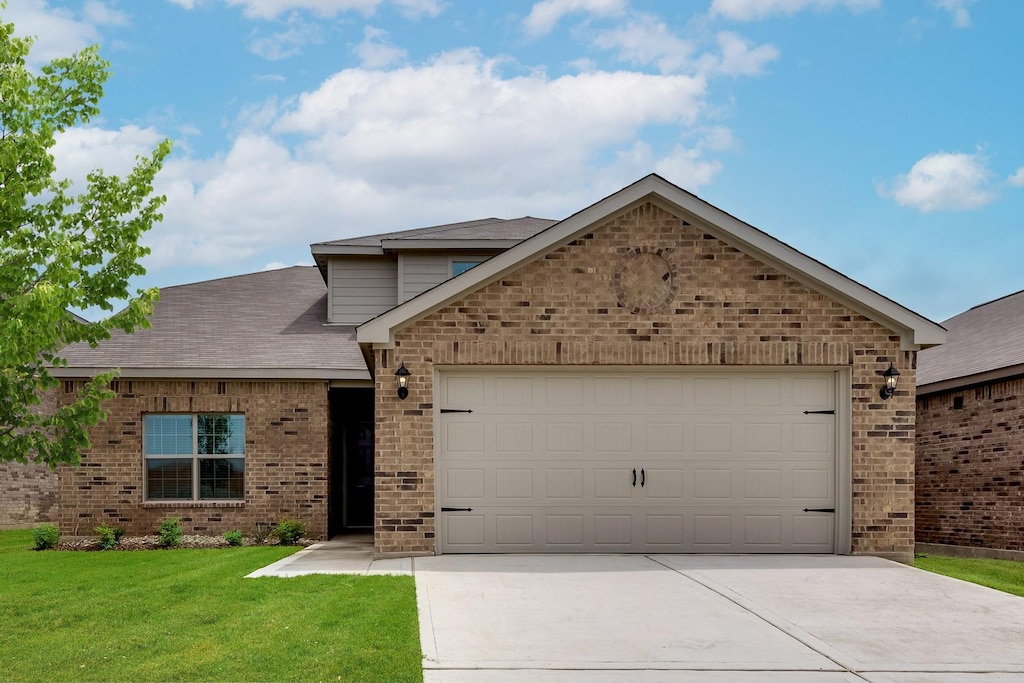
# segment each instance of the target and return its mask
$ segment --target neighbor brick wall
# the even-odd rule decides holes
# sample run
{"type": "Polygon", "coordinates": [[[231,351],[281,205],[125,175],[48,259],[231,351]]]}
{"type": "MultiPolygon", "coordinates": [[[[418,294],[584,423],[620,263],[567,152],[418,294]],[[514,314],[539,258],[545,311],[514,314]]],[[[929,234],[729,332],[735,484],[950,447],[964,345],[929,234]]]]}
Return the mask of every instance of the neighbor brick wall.
{"type": "Polygon", "coordinates": [[[39,464],[0,463],[0,529],[25,528],[44,522],[55,521],[57,513],[57,474],[47,466],[39,464]]]}
{"type": "MultiPolygon", "coordinates": [[[[133,380],[123,379],[113,382],[116,397],[103,405],[110,417],[90,431],[92,448],[82,453],[81,465],[59,467],[60,528],[66,535],[92,535],[94,527],[105,524],[124,528],[128,534],[152,534],[163,519],[181,517],[184,533],[219,534],[234,528],[250,533],[258,522],[276,522],[283,518],[294,518],[306,524],[308,538],[326,538],[327,528],[328,462],[328,387],[326,382],[133,380]],[[145,502],[143,475],[143,413],[184,413],[223,412],[246,414],[245,502],[145,502]]],[[[64,382],[65,396],[73,396],[80,382],[64,382]]]]}
{"type": "Polygon", "coordinates": [[[918,542],[1024,551],[1024,397],[1024,379],[1016,378],[964,390],[939,393],[918,399],[916,537],[918,542]],[[953,407],[957,398],[962,399],[962,408],[953,407]]]}
{"type": "Polygon", "coordinates": [[[650,203],[601,224],[595,230],[398,332],[393,350],[375,352],[376,402],[376,548],[381,553],[434,552],[434,514],[433,365],[812,366],[852,368],[853,402],[853,552],[909,559],[913,553],[914,382],[916,353],[900,351],[899,338],[892,332],[727,245],[650,203]],[[887,402],[879,399],[880,376],[892,359],[902,373],[899,393],[887,402]],[[669,278],[646,278],[644,269],[629,266],[645,254],[659,254],[670,266],[669,278]],[[401,361],[413,373],[409,398],[403,402],[395,397],[394,370],[401,361]]]}

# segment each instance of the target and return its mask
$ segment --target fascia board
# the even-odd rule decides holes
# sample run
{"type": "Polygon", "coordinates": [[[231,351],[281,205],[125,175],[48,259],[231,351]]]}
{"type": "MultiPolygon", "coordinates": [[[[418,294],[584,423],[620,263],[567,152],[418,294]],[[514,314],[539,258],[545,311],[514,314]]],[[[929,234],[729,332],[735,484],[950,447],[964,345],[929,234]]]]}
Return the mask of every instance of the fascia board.
{"type": "Polygon", "coordinates": [[[384,251],[380,246],[364,246],[354,245],[350,246],[340,245],[332,245],[314,244],[310,246],[311,252],[314,256],[321,255],[383,255],[384,251]]]}
{"type": "Polygon", "coordinates": [[[918,384],[917,389],[917,396],[920,397],[945,392],[963,390],[980,385],[1002,380],[1024,376],[1024,365],[1018,364],[964,376],[956,377],[924,384],[918,384]]]}
{"type": "MultiPolygon", "coordinates": [[[[144,368],[122,367],[119,371],[118,379],[212,379],[227,380],[231,379],[258,380],[278,379],[283,380],[372,380],[367,369],[356,370],[352,369],[268,368],[144,368]]],[[[98,374],[118,369],[109,367],[64,367],[50,369],[50,373],[54,378],[65,379],[93,378],[98,374]]]]}
{"type": "Polygon", "coordinates": [[[382,240],[382,249],[389,251],[424,250],[438,250],[461,251],[473,250],[477,251],[498,250],[504,250],[516,246],[524,240],[504,239],[473,239],[469,240],[457,239],[395,239],[393,240],[382,240]]]}

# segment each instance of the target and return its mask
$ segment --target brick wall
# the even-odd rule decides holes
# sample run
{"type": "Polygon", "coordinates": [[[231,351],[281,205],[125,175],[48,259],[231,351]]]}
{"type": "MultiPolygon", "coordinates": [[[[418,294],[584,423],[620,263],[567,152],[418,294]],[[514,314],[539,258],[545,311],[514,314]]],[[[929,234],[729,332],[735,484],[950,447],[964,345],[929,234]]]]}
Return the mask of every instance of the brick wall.
{"type": "Polygon", "coordinates": [[[434,551],[434,514],[433,365],[806,366],[852,368],[853,552],[887,555],[907,560],[913,553],[914,352],[900,352],[899,336],[693,227],[650,203],[597,226],[593,231],[398,332],[393,350],[375,352],[377,395],[376,547],[380,553],[434,551]],[[899,393],[887,402],[879,399],[880,376],[892,359],[902,374],[899,393]],[[395,398],[393,372],[402,361],[414,376],[407,401],[395,398]]]}
{"type": "Polygon", "coordinates": [[[37,464],[0,463],[0,529],[27,528],[42,522],[55,521],[57,516],[57,473],[46,466],[37,464]]]}
{"type": "Polygon", "coordinates": [[[918,399],[916,537],[918,542],[1024,551],[1024,415],[1024,379],[1012,379],[965,390],[940,393],[918,399]]]}
{"type": "MultiPolygon", "coordinates": [[[[121,380],[113,384],[117,396],[105,405],[110,417],[91,431],[92,448],[82,454],[80,467],[59,467],[60,530],[67,535],[92,535],[95,527],[104,524],[122,527],[129,534],[151,534],[164,518],[181,517],[184,533],[219,534],[234,528],[250,533],[258,522],[276,522],[285,517],[303,521],[311,538],[325,538],[327,531],[328,461],[328,387],[326,382],[121,380]],[[245,498],[243,502],[148,503],[144,501],[143,462],[143,413],[189,413],[212,412],[243,413],[246,419],[245,498]]],[[[76,382],[65,382],[67,396],[79,389],[76,382]]]]}

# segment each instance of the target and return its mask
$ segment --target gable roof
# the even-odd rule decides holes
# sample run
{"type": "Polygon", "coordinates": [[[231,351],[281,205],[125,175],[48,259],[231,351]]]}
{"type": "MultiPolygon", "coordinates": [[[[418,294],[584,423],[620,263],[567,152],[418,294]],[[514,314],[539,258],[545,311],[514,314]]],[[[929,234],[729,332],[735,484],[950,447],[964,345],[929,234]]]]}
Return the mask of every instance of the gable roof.
{"type": "Polygon", "coordinates": [[[326,326],[326,287],[315,266],[294,267],[163,288],[150,320],[152,326],[129,335],[116,331],[95,349],[84,343],[70,345],[61,352],[69,366],[52,370],[55,377],[88,377],[112,368],[121,368],[121,377],[287,379],[370,379],[355,337],[355,327],[326,326]]]}
{"type": "Polygon", "coordinates": [[[899,334],[905,349],[916,349],[943,343],[946,333],[942,327],[712,205],[655,174],[651,174],[488,260],[476,267],[431,289],[358,327],[357,338],[360,344],[391,346],[396,332],[425,316],[542,255],[571,241],[603,221],[642,203],[652,202],[749,255],[775,267],[814,290],[823,293],[899,334]]]}
{"type": "Polygon", "coordinates": [[[1024,374],[1024,290],[974,307],[942,323],[948,330],[947,342],[942,346],[921,352],[918,357],[917,377],[918,393],[932,393],[1001,378],[1024,374]]]}

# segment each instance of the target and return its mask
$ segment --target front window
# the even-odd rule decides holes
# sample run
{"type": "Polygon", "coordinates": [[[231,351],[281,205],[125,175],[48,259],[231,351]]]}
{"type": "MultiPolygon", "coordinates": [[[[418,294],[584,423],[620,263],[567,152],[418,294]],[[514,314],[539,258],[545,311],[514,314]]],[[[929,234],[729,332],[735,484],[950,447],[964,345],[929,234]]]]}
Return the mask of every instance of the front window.
{"type": "Polygon", "coordinates": [[[144,417],[144,454],[146,470],[146,500],[244,500],[245,440],[245,417],[239,414],[151,414],[144,417]]]}

